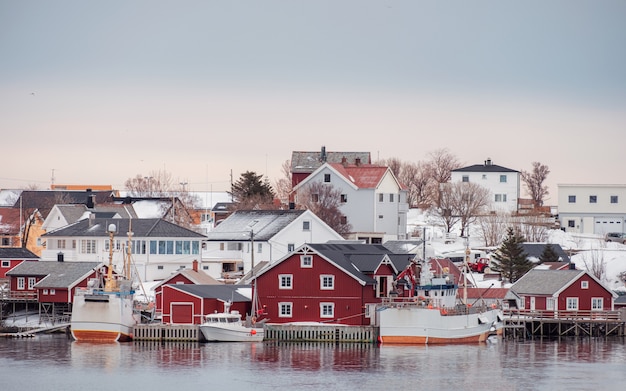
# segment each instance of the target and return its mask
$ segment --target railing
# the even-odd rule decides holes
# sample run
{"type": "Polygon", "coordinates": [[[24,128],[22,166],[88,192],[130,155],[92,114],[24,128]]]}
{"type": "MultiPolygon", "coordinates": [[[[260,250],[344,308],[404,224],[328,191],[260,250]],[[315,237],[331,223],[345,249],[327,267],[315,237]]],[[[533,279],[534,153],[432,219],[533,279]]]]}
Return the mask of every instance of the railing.
{"type": "Polygon", "coordinates": [[[511,319],[526,319],[530,318],[535,319],[548,319],[571,320],[596,320],[619,321],[626,321],[626,312],[619,311],[599,310],[525,310],[527,309],[513,310],[509,309],[504,311],[504,315],[511,319]]]}
{"type": "Polygon", "coordinates": [[[0,298],[6,300],[6,299],[15,300],[37,300],[38,296],[37,292],[27,291],[4,291],[0,293],[0,298]]]}

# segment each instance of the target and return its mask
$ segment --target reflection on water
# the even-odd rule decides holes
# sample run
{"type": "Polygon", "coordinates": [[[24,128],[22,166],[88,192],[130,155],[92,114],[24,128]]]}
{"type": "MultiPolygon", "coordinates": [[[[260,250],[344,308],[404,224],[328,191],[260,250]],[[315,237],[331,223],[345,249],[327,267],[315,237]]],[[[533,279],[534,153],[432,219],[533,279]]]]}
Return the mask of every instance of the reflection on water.
{"type": "Polygon", "coordinates": [[[144,390],[214,388],[269,390],[287,386],[294,390],[379,390],[398,389],[513,390],[585,390],[597,388],[604,390],[622,390],[626,381],[626,345],[623,339],[578,339],[555,341],[500,342],[493,344],[425,346],[383,346],[354,344],[276,343],[163,343],[145,342],[102,344],[69,342],[64,336],[42,336],[29,339],[0,339],[0,387],[2,391],[23,390],[25,377],[31,389],[54,390],[109,390],[113,388],[139,389],[144,390]]]}

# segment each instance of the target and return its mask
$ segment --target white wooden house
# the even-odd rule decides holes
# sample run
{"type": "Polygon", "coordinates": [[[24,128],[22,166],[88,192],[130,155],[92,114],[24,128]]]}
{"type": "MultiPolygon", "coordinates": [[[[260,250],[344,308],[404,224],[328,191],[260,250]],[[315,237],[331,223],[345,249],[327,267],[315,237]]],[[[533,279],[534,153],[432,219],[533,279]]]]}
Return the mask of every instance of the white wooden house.
{"type": "Polygon", "coordinates": [[[351,239],[362,240],[366,243],[381,243],[391,240],[402,240],[407,238],[407,216],[408,212],[407,191],[388,167],[368,164],[351,164],[345,163],[325,163],[294,187],[295,200],[298,205],[298,198],[309,194],[308,187],[312,184],[317,182],[331,186],[340,191],[341,195],[340,209],[346,220],[352,227],[351,239]]]}
{"type": "Polygon", "coordinates": [[[253,266],[265,261],[270,263],[283,257],[305,243],[324,243],[328,241],[345,240],[318,217],[308,210],[241,210],[233,213],[207,234],[202,255],[202,270],[214,278],[223,279],[240,277],[249,272],[253,266]]]}

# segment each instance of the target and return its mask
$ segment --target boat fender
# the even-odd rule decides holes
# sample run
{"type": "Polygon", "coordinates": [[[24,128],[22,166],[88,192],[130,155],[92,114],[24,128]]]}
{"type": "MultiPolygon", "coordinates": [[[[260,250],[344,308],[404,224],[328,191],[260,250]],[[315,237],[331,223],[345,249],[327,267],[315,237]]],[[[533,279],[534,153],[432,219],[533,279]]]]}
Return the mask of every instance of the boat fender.
{"type": "Polygon", "coordinates": [[[251,324],[254,326],[256,323],[256,316],[252,316],[251,320],[251,324]]]}
{"type": "Polygon", "coordinates": [[[441,308],[440,313],[443,315],[447,315],[448,312],[447,311],[445,308],[441,308]]]}
{"type": "Polygon", "coordinates": [[[257,331],[256,333],[256,330],[252,329],[250,332],[251,335],[256,335],[257,331]]]}

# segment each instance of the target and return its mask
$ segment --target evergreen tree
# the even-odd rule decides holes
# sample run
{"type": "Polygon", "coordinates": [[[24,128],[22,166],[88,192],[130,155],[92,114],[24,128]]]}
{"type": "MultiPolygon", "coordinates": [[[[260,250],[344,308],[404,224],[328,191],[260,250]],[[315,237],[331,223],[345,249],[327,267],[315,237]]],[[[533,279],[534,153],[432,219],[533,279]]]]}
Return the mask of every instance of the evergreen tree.
{"type": "Polygon", "coordinates": [[[499,272],[504,279],[512,283],[516,281],[520,278],[534,266],[532,262],[527,259],[527,255],[524,251],[521,245],[525,240],[522,236],[518,235],[512,228],[508,228],[506,237],[501,245],[496,251],[495,256],[491,263],[492,270],[499,272]]]}
{"type": "Polygon", "coordinates": [[[251,171],[246,171],[231,187],[231,194],[235,202],[239,205],[238,209],[267,209],[268,206],[271,206],[274,198],[274,192],[266,177],[264,180],[263,175],[259,175],[251,171]]]}
{"type": "Polygon", "coordinates": [[[539,258],[539,262],[541,263],[548,262],[559,262],[560,260],[559,256],[556,252],[551,244],[547,244],[539,258]]]}

